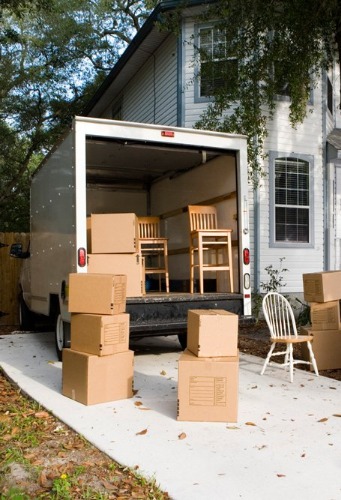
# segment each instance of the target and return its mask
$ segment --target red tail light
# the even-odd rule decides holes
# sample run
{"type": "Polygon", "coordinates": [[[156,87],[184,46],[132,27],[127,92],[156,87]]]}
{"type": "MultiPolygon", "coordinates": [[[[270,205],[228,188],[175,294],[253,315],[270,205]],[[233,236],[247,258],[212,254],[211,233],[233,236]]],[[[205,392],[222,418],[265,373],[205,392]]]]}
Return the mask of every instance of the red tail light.
{"type": "Polygon", "coordinates": [[[243,251],[243,261],[245,265],[251,264],[250,263],[250,252],[248,248],[244,248],[243,251]]]}
{"type": "Polygon", "coordinates": [[[84,267],[86,264],[86,252],[85,248],[79,248],[78,251],[78,266],[80,267],[84,267]]]}

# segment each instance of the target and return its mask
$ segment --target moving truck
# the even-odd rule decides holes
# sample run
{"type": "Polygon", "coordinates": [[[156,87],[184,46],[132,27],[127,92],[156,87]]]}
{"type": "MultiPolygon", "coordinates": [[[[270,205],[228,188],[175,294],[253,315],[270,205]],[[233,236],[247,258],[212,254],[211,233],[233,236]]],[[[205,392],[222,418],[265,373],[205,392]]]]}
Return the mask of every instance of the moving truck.
{"type": "Polygon", "coordinates": [[[21,329],[31,328],[34,316],[45,316],[54,322],[56,334],[56,348],[60,357],[63,347],[70,345],[70,314],[68,310],[69,273],[88,273],[88,262],[87,222],[92,214],[135,214],[139,216],[151,215],[160,217],[163,236],[168,237],[170,292],[151,293],[148,288],[144,295],[127,298],[126,310],[130,315],[130,336],[178,334],[181,342],[185,346],[187,313],[188,309],[218,308],[235,312],[242,318],[251,317],[249,230],[247,162],[247,145],[246,136],[198,130],[118,121],[76,116],[68,132],[44,160],[33,176],[31,190],[31,211],[30,246],[26,249],[14,244],[10,255],[23,259],[20,301],[21,329]],[[234,280],[234,294],[227,291],[227,279],[220,273],[205,281],[205,293],[189,293],[189,226],[187,205],[213,205],[217,208],[219,227],[232,229],[234,280]]]}

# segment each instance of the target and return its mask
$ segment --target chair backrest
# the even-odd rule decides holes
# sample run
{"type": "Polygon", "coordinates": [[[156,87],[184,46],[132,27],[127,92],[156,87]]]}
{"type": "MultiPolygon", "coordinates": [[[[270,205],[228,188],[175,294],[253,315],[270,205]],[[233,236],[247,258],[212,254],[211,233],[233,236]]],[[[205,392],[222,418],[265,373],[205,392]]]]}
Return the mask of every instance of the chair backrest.
{"type": "Polygon", "coordinates": [[[188,208],[190,227],[190,231],[217,229],[217,212],[215,207],[213,206],[193,205],[189,205],[188,208]]]}
{"type": "Polygon", "coordinates": [[[159,238],[160,236],[160,218],[158,217],[138,217],[139,237],[143,239],[152,239],[159,238]]]}
{"type": "Polygon", "coordinates": [[[282,338],[297,337],[297,331],[295,317],[291,306],[287,299],[282,295],[276,292],[268,292],[263,299],[262,305],[264,316],[270,331],[271,338],[282,338]]]}

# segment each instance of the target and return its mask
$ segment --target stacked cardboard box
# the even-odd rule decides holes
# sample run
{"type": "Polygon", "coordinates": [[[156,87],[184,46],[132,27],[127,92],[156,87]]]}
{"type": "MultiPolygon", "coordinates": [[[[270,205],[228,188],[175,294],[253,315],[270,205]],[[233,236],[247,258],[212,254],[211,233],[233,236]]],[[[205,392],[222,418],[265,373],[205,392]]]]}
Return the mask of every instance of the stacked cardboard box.
{"type": "Polygon", "coordinates": [[[177,419],[191,421],[213,421],[236,422],[238,411],[238,371],[239,367],[238,338],[238,315],[222,310],[188,310],[187,348],[180,356],[178,368],[178,404],[177,419]]]}
{"type": "MultiPolygon", "coordinates": [[[[311,327],[301,329],[301,334],[309,334],[313,335],[313,341],[312,345],[317,364],[319,370],[332,369],[337,369],[341,368],[341,271],[331,271],[327,272],[313,273],[303,274],[304,299],[310,304],[311,320],[311,327]]],[[[309,360],[309,353],[305,343],[302,347],[304,359],[309,360]]]]}
{"type": "Polygon", "coordinates": [[[129,316],[126,312],[126,289],[127,277],[123,275],[99,274],[83,274],[69,274],[69,310],[71,314],[71,348],[63,349],[63,359],[62,394],[85,405],[89,405],[133,397],[134,352],[129,349],[129,316]]]}
{"type": "Polygon", "coordinates": [[[88,273],[100,273],[123,274],[127,275],[127,297],[135,297],[145,295],[144,260],[138,250],[138,220],[136,215],[132,213],[121,213],[119,214],[93,214],[87,220],[88,271],[88,273]]]}

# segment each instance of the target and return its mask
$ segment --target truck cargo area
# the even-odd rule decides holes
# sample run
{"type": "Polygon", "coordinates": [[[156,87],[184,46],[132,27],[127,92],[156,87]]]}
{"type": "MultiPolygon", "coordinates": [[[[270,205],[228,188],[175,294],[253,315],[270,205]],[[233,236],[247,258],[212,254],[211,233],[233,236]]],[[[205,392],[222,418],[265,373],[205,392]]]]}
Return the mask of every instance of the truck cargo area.
{"type": "MultiPolygon", "coordinates": [[[[168,240],[169,294],[162,283],[161,291],[155,285],[155,276],[144,275],[145,292],[127,294],[127,311],[131,316],[131,336],[181,334],[186,330],[187,309],[206,308],[219,308],[229,310],[244,318],[251,315],[247,154],[246,137],[240,135],[82,117],[75,117],[70,131],[55,147],[42,163],[33,176],[31,190],[31,237],[29,257],[25,259],[21,281],[22,293],[22,310],[57,318],[56,335],[59,351],[65,344],[64,339],[68,334],[70,319],[68,307],[68,281],[70,273],[90,273],[92,265],[97,266],[99,255],[89,244],[89,219],[100,214],[127,214],[159,217],[162,236],[168,240]],[[220,228],[232,229],[232,245],[233,291],[226,272],[205,272],[204,293],[200,293],[197,277],[191,294],[189,253],[190,235],[188,205],[206,205],[215,207],[220,228]]],[[[121,233],[109,224],[105,232],[121,233]]],[[[107,272],[103,255],[100,272],[107,272]]],[[[121,255],[127,266],[127,255],[121,255]]]]}

